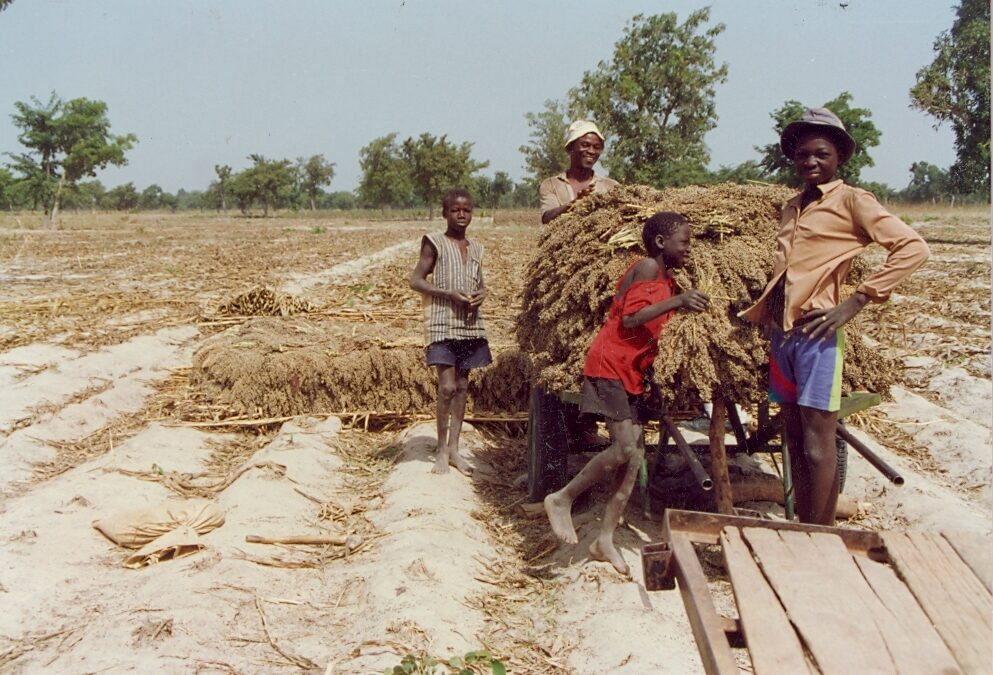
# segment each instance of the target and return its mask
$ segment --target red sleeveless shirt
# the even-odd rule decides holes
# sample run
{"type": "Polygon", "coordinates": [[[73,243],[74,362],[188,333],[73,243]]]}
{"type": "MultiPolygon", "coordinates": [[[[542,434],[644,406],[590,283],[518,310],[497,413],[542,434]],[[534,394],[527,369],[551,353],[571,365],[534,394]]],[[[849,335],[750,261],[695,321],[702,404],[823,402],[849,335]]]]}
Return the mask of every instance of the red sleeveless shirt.
{"type": "Polygon", "coordinates": [[[671,298],[676,293],[676,286],[672,278],[665,278],[661,271],[656,279],[634,282],[622,296],[618,296],[621,283],[637,262],[630,266],[617,282],[614,297],[605,323],[594,340],[588,352],[583,371],[584,376],[620,380],[628,394],[638,395],[644,393],[644,375],[654,361],[658,351],[658,338],[664,326],[676,310],[670,311],[635,328],[624,328],[622,319],[645,307],[671,298]]]}

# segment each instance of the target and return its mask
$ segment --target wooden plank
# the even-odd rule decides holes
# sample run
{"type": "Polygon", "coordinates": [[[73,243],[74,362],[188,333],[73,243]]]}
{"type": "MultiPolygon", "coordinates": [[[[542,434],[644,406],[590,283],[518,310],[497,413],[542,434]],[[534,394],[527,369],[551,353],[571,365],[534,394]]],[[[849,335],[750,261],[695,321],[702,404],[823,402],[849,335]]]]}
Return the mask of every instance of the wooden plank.
{"type": "Polygon", "coordinates": [[[942,532],[943,536],[989,591],[993,592],[993,549],[989,538],[979,534],[966,532],[942,532]]]}
{"type": "Polygon", "coordinates": [[[722,514],[733,514],[734,512],[724,440],[727,417],[726,405],[720,393],[715,391],[712,400],[712,409],[709,430],[709,445],[711,460],[711,474],[714,484],[714,496],[717,511],[722,514]]]}
{"type": "Polygon", "coordinates": [[[878,533],[873,531],[804,524],[790,521],[778,521],[762,520],[750,517],[733,516],[703,512],[674,509],[667,509],[663,515],[662,540],[669,541],[672,533],[681,532],[687,534],[693,543],[717,544],[723,527],[733,526],[738,528],[751,527],[759,527],[772,530],[785,530],[801,532],[826,532],[839,536],[850,551],[867,554],[879,560],[885,560],[882,541],[878,533]]]}
{"type": "MultiPolygon", "coordinates": [[[[865,602],[852,587],[853,574],[860,576],[850,556],[843,567],[825,565],[820,548],[811,541],[811,534],[754,528],[744,528],[742,533],[754,552],[760,566],[821,672],[826,675],[858,673],[898,673],[885,647],[882,636],[873,622],[865,623],[865,602]]],[[[844,544],[838,539],[839,550],[845,552],[844,544]]]]}
{"type": "Polygon", "coordinates": [[[894,565],[965,673],[986,675],[993,671],[993,652],[990,647],[993,633],[993,600],[990,593],[945,539],[939,535],[926,536],[922,533],[883,533],[883,541],[894,565]]]}
{"type": "Polygon", "coordinates": [[[912,594],[888,565],[859,557],[854,557],[856,563],[880,603],[873,603],[876,624],[883,628],[887,648],[902,673],[912,672],[953,674],[962,672],[951,653],[912,594]]]}
{"type": "Polygon", "coordinates": [[[719,675],[738,674],[739,670],[724,631],[724,624],[714,606],[703,570],[692,544],[686,535],[679,533],[673,533],[669,542],[672,549],[676,566],[676,577],[683,602],[697,645],[705,671],[710,675],[719,675]]]}
{"type": "Polygon", "coordinates": [[[841,405],[837,418],[842,419],[848,416],[865,410],[877,405],[881,402],[881,397],[879,393],[865,392],[853,392],[848,395],[841,398],[841,405]]]}
{"type": "Polygon", "coordinates": [[[801,643],[787,617],[783,607],[763,576],[737,528],[724,528],[721,537],[722,549],[727,570],[730,577],[742,627],[755,673],[777,675],[784,673],[807,673],[811,672],[801,643]]]}
{"type": "MultiPolygon", "coordinates": [[[[886,651],[898,672],[940,673],[958,671],[954,660],[909,591],[899,583],[891,569],[884,566],[884,570],[890,574],[894,582],[900,586],[900,591],[892,589],[893,594],[903,592],[894,599],[914,606],[920,621],[915,623],[912,617],[906,616],[896,619],[870,583],[858,561],[846,550],[837,537],[817,533],[810,536],[809,541],[814,547],[815,553],[836,584],[844,584],[862,605],[850,607],[850,615],[863,631],[873,627],[882,636],[882,642],[877,648],[886,651]],[[936,656],[932,657],[928,646],[936,645],[936,656]],[[903,619],[909,619],[910,623],[907,627],[899,622],[903,619]],[[920,629],[921,635],[907,629],[915,627],[920,629]],[[953,670],[946,670],[949,665],[953,670]]],[[[870,568],[870,574],[876,571],[870,568]]]]}

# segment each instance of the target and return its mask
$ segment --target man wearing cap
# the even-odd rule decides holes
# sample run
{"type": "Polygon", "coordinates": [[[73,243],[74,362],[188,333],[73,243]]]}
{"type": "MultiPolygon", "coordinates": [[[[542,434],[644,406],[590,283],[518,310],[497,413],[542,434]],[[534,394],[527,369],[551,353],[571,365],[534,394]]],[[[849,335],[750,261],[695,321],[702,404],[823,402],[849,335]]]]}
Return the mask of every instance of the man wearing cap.
{"type": "Polygon", "coordinates": [[[758,301],[739,315],[749,321],[768,326],[771,345],[769,384],[769,400],[781,404],[800,521],[833,525],[839,489],[835,433],[840,402],[844,335],[842,328],[869,302],[884,303],[896,286],[927,260],[930,251],[919,234],[880,205],[870,192],[846,185],[837,175],[838,168],[852,156],[857,146],[839,118],[827,108],[813,108],[783,130],[780,145],[804,184],[803,192],[787,202],[783,209],[772,277],[758,301]],[[874,241],[889,251],[883,266],[862,281],[850,297],[841,299],[842,285],[855,257],[874,241]]]}
{"type": "Polygon", "coordinates": [[[539,194],[542,213],[542,223],[546,224],[568,209],[569,205],[574,201],[589,194],[606,192],[619,185],[615,180],[594,174],[593,168],[604,148],[604,136],[593,122],[578,119],[570,125],[565,147],[570,159],[570,166],[566,171],[543,181],[539,188],[539,194]]]}

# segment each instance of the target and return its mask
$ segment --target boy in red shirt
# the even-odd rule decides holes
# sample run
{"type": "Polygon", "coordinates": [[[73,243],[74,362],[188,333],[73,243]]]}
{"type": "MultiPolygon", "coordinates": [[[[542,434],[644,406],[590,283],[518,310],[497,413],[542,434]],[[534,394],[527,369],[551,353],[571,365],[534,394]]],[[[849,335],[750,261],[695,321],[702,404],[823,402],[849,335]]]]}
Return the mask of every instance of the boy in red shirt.
{"type": "Polygon", "coordinates": [[[564,543],[579,543],[570,515],[573,502],[591,486],[617,474],[620,481],[606,505],[600,533],[588,549],[593,559],[610,562],[619,573],[627,575],[630,569],[613,544],[613,535],[632,491],[644,453],[641,425],[648,415],[644,401],[646,377],[657,353],[657,340],[664,325],[678,308],[700,313],[708,306],[709,298],[693,288],[679,294],[669,271],[685,264],[691,248],[690,226],[681,214],[659,211],[645,222],[642,239],[649,256],[632,265],[618,281],[614,298],[606,321],[589,349],[583,373],[581,412],[599,414],[606,418],[612,445],[599,453],[561,490],[545,497],[544,504],[553,532],[564,543]]]}

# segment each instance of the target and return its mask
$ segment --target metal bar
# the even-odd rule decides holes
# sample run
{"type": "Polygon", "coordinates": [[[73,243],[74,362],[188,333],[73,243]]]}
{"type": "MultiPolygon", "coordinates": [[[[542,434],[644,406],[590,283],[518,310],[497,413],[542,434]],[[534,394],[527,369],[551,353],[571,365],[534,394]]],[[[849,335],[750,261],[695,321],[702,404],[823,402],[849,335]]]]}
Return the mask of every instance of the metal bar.
{"type": "Polygon", "coordinates": [[[899,486],[903,485],[905,481],[901,474],[887,463],[861,441],[852,435],[850,431],[839,423],[835,432],[857,451],[875,468],[894,484],[899,486]]]}
{"type": "Polygon", "coordinates": [[[676,576],[686,612],[694,635],[705,671],[710,675],[736,675],[740,672],[728,641],[724,623],[715,608],[703,570],[690,539],[684,534],[673,534],[670,542],[676,564],[676,576]]]}
{"type": "Polygon", "coordinates": [[[783,471],[782,476],[784,491],[784,504],[785,516],[787,520],[792,521],[795,515],[795,493],[792,478],[792,471],[790,451],[784,432],[781,447],[781,454],[783,465],[783,471]]]}
{"type": "Polygon", "coordinates": [[[703,490],[708,491],[712,490],[713,486],[713,481],[701,464],[699,460],[689,446],[676,425],[673,421],[667,414],[662,414],[661,420],[669,434],[671,435],[676,444],[677,448],[689,466],[698,484],[703,490]]]}
{"type": "Polygon", "coordinates": [[[752,444],[744,428],[737,410],[737,406],[731,401],[724,397],[725,404],[727,409],[728,418],[737,441],[738,447],[743,448],[748,455],[753,454],[752,444]]]}

